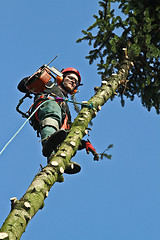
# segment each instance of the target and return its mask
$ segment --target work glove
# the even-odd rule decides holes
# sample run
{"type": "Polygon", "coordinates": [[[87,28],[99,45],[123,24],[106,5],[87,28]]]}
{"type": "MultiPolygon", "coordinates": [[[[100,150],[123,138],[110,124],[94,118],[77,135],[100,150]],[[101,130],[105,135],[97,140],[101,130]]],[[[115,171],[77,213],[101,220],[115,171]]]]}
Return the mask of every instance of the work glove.
{"type": "Polygon", "coordinates": [[[81,143],[81,144],[78,149],[79,150],[86,149],[87,154],[89,154],[90,151],[94,156],[94,160],[97,161],[99,160],[99,156],[95,149],[92,145],[89,140],[85,141],[86,140],[82,140],[81,143]]]}

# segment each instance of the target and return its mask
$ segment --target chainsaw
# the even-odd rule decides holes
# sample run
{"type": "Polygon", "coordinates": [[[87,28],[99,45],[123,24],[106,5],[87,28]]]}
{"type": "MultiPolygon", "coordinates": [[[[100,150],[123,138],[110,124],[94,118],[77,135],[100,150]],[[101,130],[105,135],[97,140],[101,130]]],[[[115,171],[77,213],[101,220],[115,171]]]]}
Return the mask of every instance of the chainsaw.
{"type": "Polygon", "coordinates": [[[45,64],[38,69],[34,74],[27,78],[26,83],[25,81],[25,86],[29,91],[26,92],[25,96],[20,99],[18,104],[16,107],[17,112],[19,112],[22,116],[23,117],[28,118],[29,116],[29,114],[25,113],[20,110],[20,107],[26,97],[32,98],[31,94],[37,94],[41,92],[47,88],[51,88],[55,83],[50,81],[51,77],[53,77],[55,81],[62,81],[63,77],[63,73],[56,68],[54,66],[50,67],[49,66],[55,59],[58,55],[52,59],[48,64],[45,64]],[[50,86],[46,86],[49,81],[51,82],[50,86]]]}
{"type": "Polygon", "coordinates": [[[26,88],[31,92],[35,94],[42,92],[46,89],[46,85],[50,80],[52,76],[55,80],[59,79],[63,79],[63,73],[56,68],[54,66],[50,67],[49,66],[55,59],[58,55],[56,57],[51,60],[48,64],[45,64],[41,67],[32,75],[28,78],[26,84],[26,88]]]}

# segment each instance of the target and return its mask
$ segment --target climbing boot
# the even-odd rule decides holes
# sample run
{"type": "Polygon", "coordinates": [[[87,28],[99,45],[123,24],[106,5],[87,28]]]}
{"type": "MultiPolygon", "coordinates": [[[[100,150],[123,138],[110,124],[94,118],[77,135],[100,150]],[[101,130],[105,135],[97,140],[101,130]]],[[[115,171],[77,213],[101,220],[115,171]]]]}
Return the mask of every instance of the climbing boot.
{"type": "Polygon", "coordinates": [[[43,147],[42,152],[45,157],[49,157],[51,153],[55,150],[56,150],[57,146],[62,143],[65,139],[66,138],[66,134],[65,130],[61,130],[63,129],[59,130],[54,133],[45,140],[44,140],[42,144],[43,144],[43,147]]]}
{"type": "Polygon", "coordinates": [[[74,162],[71,161],[69,166],[67,166],[69,167],[65,169],[64,173],[69,174],[75,174],[81,171],[81,167],[78,163],[74,162]]]}

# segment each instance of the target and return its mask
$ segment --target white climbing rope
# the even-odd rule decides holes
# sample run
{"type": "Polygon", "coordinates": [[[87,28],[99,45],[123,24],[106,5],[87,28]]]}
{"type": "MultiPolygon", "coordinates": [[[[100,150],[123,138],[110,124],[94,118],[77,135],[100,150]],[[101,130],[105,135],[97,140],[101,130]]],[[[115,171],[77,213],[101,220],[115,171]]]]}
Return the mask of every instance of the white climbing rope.
{"type": "MultiPolygon", "coordinates": [[[[22,129],[25,125],[31,118],[35,113],[46,101],[43,102],[32,112],[32,113],[26,120],[18,130],[9,141],[8,141],[0,152],[0,156],[6,148],[17,135],[22,129]]],[[[51,101],[52,100],[47,100],[47,101],[51,101]]]]}

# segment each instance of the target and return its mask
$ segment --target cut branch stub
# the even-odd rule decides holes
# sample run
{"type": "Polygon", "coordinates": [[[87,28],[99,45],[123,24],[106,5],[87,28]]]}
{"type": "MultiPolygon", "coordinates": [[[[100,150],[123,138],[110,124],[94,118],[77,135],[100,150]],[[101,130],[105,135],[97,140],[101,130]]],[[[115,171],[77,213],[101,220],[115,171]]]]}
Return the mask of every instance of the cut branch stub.
{"type": "Polygon", "coordinates": [[[24,205],[26,209],[30,209],[31,207],[30,203],[29,202],[25,202],[24,205]]]}
{"type": "Polygon", "coordinates": [[[58,166],[58,162],[54,161],[52,161],[51,164],[53,166],[58,166]]]}
{"type": "Polygon", "coordinates": [[[11,199],[10,197],[11,204],[16,202],[17,200],[17,198],[16,197],[12,197],[11,199]]]}
{"type": "Polygon", "coordinates": [[[60,154],[61,157],[66,157],[66,153],[63,152],[61,153],[60,154]]]}
{"type": "Polygon", "coordinates": [[[60,173],[63,174],[64,172],[64,168],[62,167],[60,167],[60,173]]]}
{"type": "Polygon", "coordinates": [[[71,140],[70,145],[73,147],[77,146],[76,145],[76,143],[72,141],[71,140]]]}
{"type": "Polygon", "coordinates": [[[11,199],[10,197],[11,205],[11,210],[14,208],[17,202],[18,201],[16,197],[12,197],[11,199]]]}
{"type": "Polygon", "coordinates": [[[4,232],[0,232],[0,239],[9,239],[9,237],[8,233],[4,232]]]}

